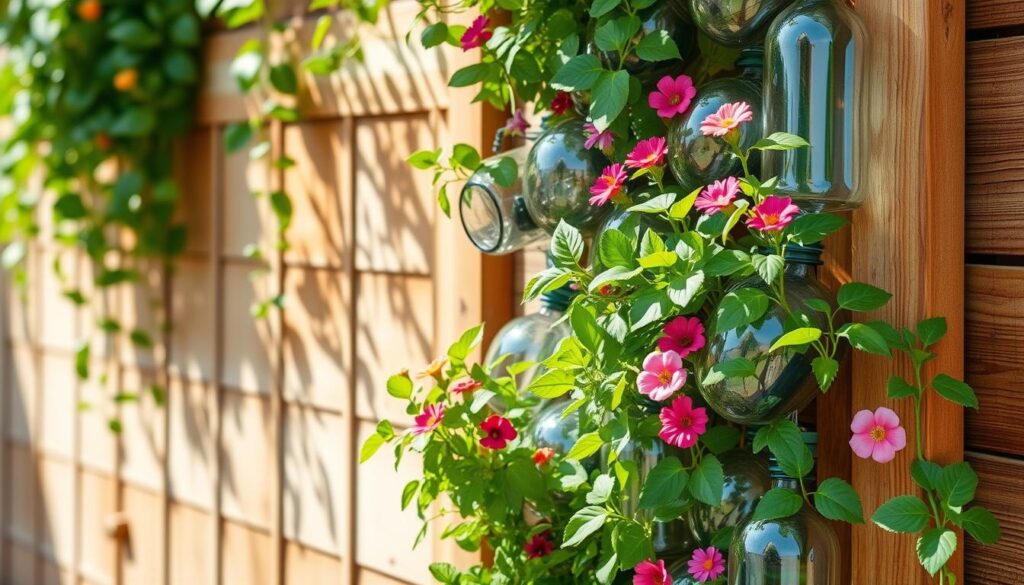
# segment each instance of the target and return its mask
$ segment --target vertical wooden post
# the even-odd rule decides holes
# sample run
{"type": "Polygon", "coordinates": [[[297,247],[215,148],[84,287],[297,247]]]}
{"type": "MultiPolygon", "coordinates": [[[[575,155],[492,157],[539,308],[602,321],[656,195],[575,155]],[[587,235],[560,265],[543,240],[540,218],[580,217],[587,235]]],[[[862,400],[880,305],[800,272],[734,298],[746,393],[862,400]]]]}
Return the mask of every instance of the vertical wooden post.
{"type": "MultiPolygon", "coordinates": [[[[939,358],[928,364],[926,379],[941,371],[958,377],[963,375],[964,112],[965,0],[861,0],[856,7],[868,26],[870,45],[865,69],[870,140],[867,181],[868,201],[854,215],[851,266],[852,277],[885,288],[894,294],[893,302],[878,315],[902,325],[912,325],[924,317],[943,316],[948,319],[949,335],[938,347],[939,358]]],[[[887,583],[910,585],[932,582],[917,563],[914,537],[890,534],[870,524],[853,529],[852,584],[887,583]]],[[[910,366],[857,352],[852,361],[853,410],[893,406],[913,438],[913,413],[907,400],[892,403],[886,399],[886,382],[891,374],[907,375],[910,366]]],[[[889,465],[855,459],[852,467],[853,483],[863,497],[867,517],[882,503],[895,495],[916,491],[907,469],[915,454],[912,443],[889,465]]],[[[923,417],[928,456],[944,464],[963,455],[963,410],[943,400],[927,401],[923,417]]],[[[950,565],[962,583],[962,558],[958,555],[950,565]]]]}

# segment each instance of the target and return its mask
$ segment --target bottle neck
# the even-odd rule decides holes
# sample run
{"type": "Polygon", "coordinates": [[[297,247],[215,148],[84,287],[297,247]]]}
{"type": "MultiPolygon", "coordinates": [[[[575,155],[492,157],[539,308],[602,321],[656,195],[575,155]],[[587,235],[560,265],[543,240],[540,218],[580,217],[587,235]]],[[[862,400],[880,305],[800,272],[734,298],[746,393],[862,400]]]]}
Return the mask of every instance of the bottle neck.
{"type": "Polygon", "coordinates": [[[812,265],[791,261],[786,264],[785,273],[788,275],[796,277],[807,277],[813,275],[814,266],[812,265]]]}

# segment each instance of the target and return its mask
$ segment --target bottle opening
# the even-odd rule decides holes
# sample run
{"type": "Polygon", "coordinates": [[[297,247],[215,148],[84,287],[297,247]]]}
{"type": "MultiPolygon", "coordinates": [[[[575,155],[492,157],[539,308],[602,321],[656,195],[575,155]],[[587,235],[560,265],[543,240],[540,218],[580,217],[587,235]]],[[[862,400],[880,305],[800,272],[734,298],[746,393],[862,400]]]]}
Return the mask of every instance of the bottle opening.
{"type": "Polygon", "coordinates": [[[494,194],[483,186],[472,184],[467,184],[462,191],[460,198],[460,214],[463,227],[467,236],[476,247],[484,252],[493,252],[499,248],[503,239],[503,224],[501,210],[494,194]]]}

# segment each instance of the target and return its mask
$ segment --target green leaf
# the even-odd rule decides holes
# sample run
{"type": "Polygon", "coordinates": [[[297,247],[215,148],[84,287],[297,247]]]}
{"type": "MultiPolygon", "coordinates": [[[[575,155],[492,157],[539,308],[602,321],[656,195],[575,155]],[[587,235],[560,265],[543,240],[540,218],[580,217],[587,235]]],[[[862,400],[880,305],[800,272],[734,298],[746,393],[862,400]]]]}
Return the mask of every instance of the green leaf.
{"type": "Polygon", "coordinates": [[[781,419],[759,429],[754,440],[754,451],[760,451],[767,445],[778,461],[783,470],[790,476],[800,478],[808,474],[813,466],[813,456],[806,444],[801,431],[797,425],[787,419],[781,419]]]}
{"type": "MultiPolygon", "coordinates": [[[[602,504],[606,502],[614,489],[615,481],[609,474],[600,475],[594,480],[592,490],[586,495],[586,500],[588,504],[602,504]]],[[[538,485],[543,486],[543,478],[540,478],[538,485]]],[[[536,467],[532,466],[534,469],[536,472],[536,467]]]]}
{"type": "Polygon", "coordinates": [[[283,232],[289,226],[293,212],[292,202],[289,196],[283,191],[276,191],[271,193],[269,198],[272,209],[278,221],[278,229],[283,232]]]}
{"type": "Polygon", "coordinates": [[[360,463],[363,463],[369,460],[386,442],[383,437],[376,433],[369,436],[362,446],[360,452],[360,463]]]}
{"type": "Polygon", "coordinates": [[[724,484],[724,475],[722,466],[718,458],[710,454],[706,454],[698,465],[692,469],[688,484],[690,492],[697,500],[709,505],[717,505],[721,503],[724,484]]]}
{"type": "Polygon", "coordinates": [[[638,267],[632,269],[621,266],[616,266],[606,270],[594,277],[588,287],[588,292],[598,292],[604,285],[617,282],[628,280],[638,275],[642,272],[642,268],[638,267]]]}
{"type": "Polygon", "coordinates": [[[550,248],[552,260],[555,266],[561,268],[578,268],[584,249],[584,239],[578,230],[561,219],[553,232],[550,248]]]}
{"type": "Polygon", "coordinates": [[[919,561],[928,573],[933,576],[943,568],[955,552],[957,544],[956,533],[949,529],[935,528],[925,532],[917,541],[917,552],[919,561]]]}
{"type": "Polygon", "coordinates": [[[767,284],[773,284],[777,281],[779,273],[783,270],[785,263],[782,257],[774,254],[770,255],[764,255],[756,254],[751,257],[751,263],[755,270],[767,284]]]}
{"type": "Polygon", "coordinates": [[[700,442],[714,454],[719,455],[737,446],[741,435],[740,430],[736,427],[720,425],[709,428],[704,434],[700,436],[700,442]]]}
{"type": "Polygon", "coordinates": [[[788,517],[798,513],[803,505],[803,500],[800,495],[787,488],[773,488],[764,494],[758,504],[752,516],[750,521],[762,521],[788,517]]]}
{"type": "Polygon", "coordinates": [[[825,518],[859,524],[864,523],[862,503],[860,497],[851,485],[842,479],[833,477],[825,480],[818,487],[814,496],[815,507],[825,518]]]}
{"type": "Polygon", "coordinates": [[[889,378],[887,385],[887,395],[889,399],[895,400],[918,395],[918,389],[911,385],[900,376],[893,376],[889,378]]]}
{"type": "Polygon", "coordinates": [[[456,567],[448,563],[438,562],[429,564],[429,570],[432,576],[439,582],[445,585],[454,585],[458,583],[460,578],[460,572],[456,567]]]}
{"type": "Polygon", "coordinates": [[[888,302],[892,295],[881,289],[861,282],[851,282],[842,286],[837,293],[837,301],[840,307],[852,311],[871,311],[880,308],[888,302]]]}
{"type": "Polygon", "coordinates": [[[676,261],[678,257],[674,251],[663,251],[653,253],[637,259],[641,267],[647,269],[660,268],[672,266],[676,261]]]}
{"type": "Polygon", "coordinates": [[[334,17],[330,14],[324,14],[318,18],[311,41],[311,48],[315,50],[320,49],[333,23],[334,17]]]}
{"type": "Polygon", "coordinates": [[[180,15],[173,20],[169,28],[170,39],[177,45],[189,47],[197,45],[200,40],[200,27],[198,19],[191,14],[186,13],[180,15]]]}
{"type": "Polygon", "coordinates": [[[632,37],[637,33],[641,25],[639,18],[632,16],[624,16],[606,22],[598,26],[594,34],[594,42],[601,51],[619,52],[624,50],[632,37]]]}
{"type": "Polygon", "coordinates": [[[388,394],[400,400],[407,400],[411,397],[413,390],[413,385],[412,381],[407,374],[397,374],[389,377],[386,384],[388,394]]]}
{"type": "Polygon", "coordinates": [[[132,343],[134,345],[141,348],[150,348],[154,346],[151,338],[147,332],[137,329],[131,331],[129,336],[132,343]]]}
{"type": "Polygon", "coordinates": [[[605,72],[600,62],[596,56],[589,54],[582,54],[574,57],[562,66],[550,81],[552,88],[563,91],[581,91],[591,89],[597,82],[601,75],[605,72]]]}
{"type": "Polygon", "coordinates": [[[79,379],[86,380],[89,378],[89,370],[91,350],[91,345],[86,341],[82,341],[77,346],[75,354],[75,370],[79,379]]]}
{"type": "Polygon", "coordinates": [[[436,165],[439,159],[442,150],[439,148],[434,150],[421,150],[416,152],[409,156],[406,160],[409,164],[415,168],[422,170],[430,169],[436,165]]]}
{"type": "Polygon", "coordinates": [[[640,491],[639,502],[640,508],[651,509],[670,504],[680,497],[687,485],[688,475],[678,458],[670,456],[661,460],[649,473],[640,491]]]}
{"type": "Polygon", "coordinates": [[[420,37],[423,47],[428,49],[440,45],[446,41],[448,34],[448,28],[446,23],[442,21],[434,23],[426,27],[422,32],[420,37]]]}
{"type": "Polygon", "coordinates": [[[164,58],[162,65],[163,70],[166,76],[172,81],[181,84],[192,84],[196,82],[198,77],[198,72],[195,59],[188,53],[180,50],[171,52],[164,58]]]}
{"type": "Polygon", "coordinates": [[[832,358],[825,356],[817,356],[812,361],[812,369],[819,387],[822,392],[827,392],[830,387],[837,377],[840,366],[839,362],[832,358]]]}
{"type": "Polygon", "coordinates": [[[845,218],[836,215],[815,213],[798,216],[786,229],[786,233],[796,242],[803,245],[813,244],[819,242],[849,223],[845,218]]]}
{"type": "Polygon", "coordinates": [[[483,338],[484,328],[484,324],[479,324],[470,328],[461,334],[459,339],[449,347],[447,354],[453,365],[457,366],[461,366],[471,351],[480,344],[483,338]]]}
{"type": "Polygon", "coordinates": [[[597,353],[603,338],[602,330],[596,320],[591,308],[580,304],[575,304],[569,310],[569,322],[576,338],[584,348],[593,353],[597,353]]]}
{"type": "Polygon", "coordinates": [[[947,323],[945,317],[937,317],[924,320],[919,323],[917,327],[917,333],[922,342],[927,346],[931,345],[939,341],[946,335],[947,329],[947,323]]]}
{"type": "Polygon", "coordinates": [[[140,137],[151,132],[156,124],[156,118],[154,112],[149,109],[137,107],[131,107],[116,118],[110,127],[110,135],[117,137],[140,137]]]}
{"type": "Polygon", "coordinates": [[[927,525],[930,519],[930,515],[926,505],[918,496],[908,495],[903,495],[891,499],[877,509],[872,517],[873,522],[887,531],[901,533],[914,533],[923,530],[927,525]]]}
{"type": "Polygon", "coordinates": [[[452,165],[463,167],[470,170],[476,170],[481,164],[481,156],[476,148],[471,145],[463,143],[458,143],[453,148],[453,152],[451,158],[452,165]]]}
{"type": "Polygon", "coordinates": [[[155,47],[160,45],[162,41],[161,36],[142,21],[137,19],[124,19],[110,27],[107,32],[108,38],[127,47],[134,49],[142,49],[155,47]]]}
{"type": "Polygon", "coordinates": [[[635,267],[635,242],[625,233],[617,229],[608,229],[602,233],[599,244],[599,255],[601,263],[606,267],[622,267],[631,268],[635,267]]]}
{"type": "Polygon", "coordinates": [[[627,570],[651,556],[653,552],[651,541],[646,532],[643,525],[635,521],[624,521],[617,524],[613,532],[612,541],[620,568],[627,570]]]}
{"type": "Polygon", "coordinates": [[[83,202],[80,195],[73,193],[65,193],[59,197],[54,204],[53,209],[60,219],[70,219],[68,220],[80,219],[88,215],[88,211],[83,202]]]}
{"type": "Polygon", "coordinates": [[[547,399],[551,399],[559,397],[565,394],[574,388],[575,384],[575,377],[571,372],[564,370],[550,370],[535,379],[529,385],[528,390],[539,397],[547,399]]]}
{"type": "Polygon", "coordinates": [[[770,347],[769,352],[773,352],[783,347],[800,346],[805,345],[820,339],[822,333],[820,329],[812,327],[805,327],[792,330],[779,337],[770,347]]]}
{"type": "Polygon", "coordinates": [[[230,153],[236,152],[248,144],[252,137],[253,133],[252,126],[247,122],[240,122],[238,123],[232,123],[227,126],[224,131],[224,139],[226,150],[230,153]]]}
{"type": "Polygon", "coordinates": [[[809,146],[808,142],[799,136],[783,132],[775,132],[767,137],[759,140],[751,147],[758,150],[789,150],[809,146]]]}
{"type": "Polygon", "coordinates": [[[607,512],[602,508],[595,506],[587,506],[576,512],[569,521],[565,530],[565,540],[562,545],[562,548],[572,547],[582,543],[588,537],[594,533],[602,527],[607,519],[607,512]]]}
{"type": "Polygon", "coordinates": [[[590,114],[593,123],[599,131],[607,130],[611,124],[618,116],[624,108],[629,92],[629,73],[624,70],[613,72],[602,72],[593,87],[590,114]]]}
{"type": "Polygon", "coordinates": [[[537,466],[530,459],[516,459],[508,465],[506,477],[510,488],[517,494],[531,501],[538,502],[546,501],[549,497],[545,485],[544,478],[537,466]]]}
{"type": "Polygon", "coordinates": [[[235,80],[238,85],[240,90],[244,93],[254,86],[259,78],[259,73],[262,67],[263,61],[261,53],[257,50],[253,50],[242,52],[235,57],[230,64],[229,69],[229,73],[235,80]]]}
{"type": "Polygon", "coordinates": [[[515,184],[518,174],[518,166],[516,162],[512,157],[506,156],[489,159],[482,165],[494,179],[497,184],[504,187],[511,187],[515,184]]]}
{"type": "Polygon", "coordinates": [[[573,279],[573,272],[563,269],[554,267],[550,267],[534,276],[527,284],[524,290],[524,302],[530,301],[545,292],[556,289],[568,283],[573,279]]]}
{"type": "Polygon", "coordinates": [[[924,489],[929,490],[936,489],[941,477],[943,471],[941,466],[930,461],[924,460],[915,460],[911,465],[911,473],[912,477],[917,484],[924,489]]]}
{"type": "Polygon", "coordinates": [[[627,209],[627,212],[636,213],[663,213],[669,209],[673,204],[677,194],[669,192],[651,198],[641,203],[632,206],[627,209]]]}
{"type": "Polygon", "coordinates": [[[621,0],[595,0],[591,5],[589,13],[591,17],[598,18],[610,12],[618,6],[621,2],[621,0]]]}
{"type": "Polygon", "coordinates": [[[678,47],[667,31],[663,30],[654,30],[644,35],[635,48],[636,53],[639,58],[645,61],[656,62],[677,59],[681,59],[678,47]]]}
{"type": "Polygon", "coordinates": [[[488,63],[475,63],[457,70],[451,77],[448,84],[451,87],[467,87],[481,82],[485,80],[490,76],[492,65],[488,63]]]}
{"type": "Polygon", "coordinates": [[[668,312],[672,305],[665,290],[651,290],[642,293],[633,298],[633,305],[629,307],[630,330],[636,331],[650,324],[660,321],[668,312]]]}
{"type": "Polygon", "coordinates": [[[730,359],[726,361],[717,363],[712,366],[701,383],[706,387],[716,384],[727,378],[742,378],[754,376],[756,373],[756,367],[754,362],[747,358],[738,357],[730,359]]]}
{"type": "Polygon", "coordinates": [[[716,312],[716,332],[720,334],[749,324],[761,318],[768,309],[770,301],[767,295],[759,289],[753,288],[742,288],[728,293],[723,298],[716,312]]]}
{"type": "Polygon", "coordinates": [[[687,275],[674,277],[669,283],[667,290],[668,297],[672,302],[681,307],[687,307],[697,296],[701,291],[705,278],[704,271],[699,270],[687,275]]]}
{"type": "Polygon", "coordinates": [[[591,456],[599,450],[604,444],[603,438],[602,440],[597,431],[581,435],[565,457],[565,458],[579,461],[591,456]]]}
{"type": "Polygon", "coordinates": [[[977,475],[968,462],[958,462],[945,467],[939,476],[935,486],[941,495],[945,504],[951,507],[962,507],[974,499],[979,480],[977,475]]]}
{"type": "Polygon", "coordinates": [[[960,515],[958,519],[958,525],[968,532],[974,539],[980,543],[988,545],[996,543],[1001,537],[1001,529],[998,522],[992,513],[988,510],[978,505],[967,510],[960,515]]]}
{"type": "Polygon", "coordinates": [[[978,399],[973,389],[966,383],[945,374],[938,374],[932,381],[931,385],[942,397],[956,404],[977,410],[979,407],[978,399]]]}
{"type": "Polygon", "coordinates": [[[887,356],[891,355],[888,344],[882,336],[870,326],[862,323],[849,323],[841,327],[838,332],[838,336],[847,338],[852,346],[856,349],[874,354],[887,356]]]}
{"type": "Polygon", "coordinates": [[[269,76],[272,86],[278,91],[285,94],[293,95],[298,92],[298,79],[294,70],[289,64],[283,63],[275,65],[270,68],[269,76]]]}

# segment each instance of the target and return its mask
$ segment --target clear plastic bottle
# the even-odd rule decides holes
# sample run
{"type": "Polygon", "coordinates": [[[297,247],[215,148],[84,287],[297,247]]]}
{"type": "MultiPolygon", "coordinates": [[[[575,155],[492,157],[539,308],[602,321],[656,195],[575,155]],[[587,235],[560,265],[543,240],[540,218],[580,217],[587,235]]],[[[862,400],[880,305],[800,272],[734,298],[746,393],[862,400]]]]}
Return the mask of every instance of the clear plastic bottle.
{"type": "Polygon", "coordinates": [[[766,177],[778,176],[777,193],[791,196],[796,204],[810,210],[838,210],[858,207],[864,199],[863,174],[867,133],[864,127],[863,97],[866,93],[863,86],[866,32],[858,15],[841,0],[799,0],[777,16],[767,31],[765,42],[764,113],[765,134],[782,131],[800,136],[810,142],[810,147],[787,151],[768,151],[763,156],[763,169],[766,177]]]}
{"type": "Polygon", "coordinates": [[[493,255],[504,255],[520,250],[533,243],[545,239],[548,235],[533,219],[528,212],[523,194],[523,170],[529,148],[522,146],[493,157],[486,162],[506,157],[514,161],[517,167],[515,183],[507,187],[500,185],[486,166],[482,167],[471,176],[461,191],[459,203],[461,221],[468,239],[482,252],[493,255]]]}
{"type": "Polygon", "coordinates": [[[767,28],[777,14],[794,0],[689,0],[689,8],[695,25],[710,38],[725,46],[740,48],[762,43],[767,28]]]}

